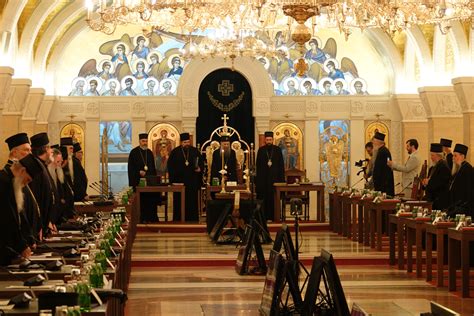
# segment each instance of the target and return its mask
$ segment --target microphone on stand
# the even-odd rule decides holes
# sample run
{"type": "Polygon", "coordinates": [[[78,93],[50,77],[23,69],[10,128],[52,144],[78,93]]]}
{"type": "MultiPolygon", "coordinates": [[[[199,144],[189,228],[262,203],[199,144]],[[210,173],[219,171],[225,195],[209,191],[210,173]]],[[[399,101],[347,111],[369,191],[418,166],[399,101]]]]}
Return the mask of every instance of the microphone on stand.
{"type": "MultiPolygon", "coordinates": [[[[409,186],[413,184],[413,181],[411,181],[411,182],[404,187],[403,187],[399,193],[395,194],[395,196],[399,196],[402,195],[403,191],[409,187],[409,186]]],[[[398,183],[397,185],[396,183],[396,186],[401,184],[402,183],[398,183]]]]}
{"type": "Polygon", "coordinates": [[[363,177],[360,179],[350,187],[352,189],[354,187],[366,178],[363,177]]]}

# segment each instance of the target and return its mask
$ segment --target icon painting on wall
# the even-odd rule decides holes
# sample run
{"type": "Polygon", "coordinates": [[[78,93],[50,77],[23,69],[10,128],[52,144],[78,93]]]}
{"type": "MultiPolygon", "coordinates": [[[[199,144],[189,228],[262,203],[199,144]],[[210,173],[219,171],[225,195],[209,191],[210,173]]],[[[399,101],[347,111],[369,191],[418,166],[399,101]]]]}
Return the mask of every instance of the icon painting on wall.
{"type": "Polygon", "coordinates": [[[302,132],[295,124],[289,123],[281,123],[273,129],[274,134],[275,144],[276,145],[281,148],[283,156],[284,162],[285,170],[293,169],[297,169],[301,170],[304,168],[303,161],[303,136],[302,132]]]}

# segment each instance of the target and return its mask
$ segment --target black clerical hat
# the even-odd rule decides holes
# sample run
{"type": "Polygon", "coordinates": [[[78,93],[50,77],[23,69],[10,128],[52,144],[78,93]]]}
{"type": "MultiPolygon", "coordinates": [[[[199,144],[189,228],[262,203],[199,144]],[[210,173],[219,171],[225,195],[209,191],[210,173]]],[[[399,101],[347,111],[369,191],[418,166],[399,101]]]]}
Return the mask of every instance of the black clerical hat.
{"type": "Polygon", "coordinates": [[[431,143],[430,148],[430,152],[437,153],[441,153],[442,151],[442,145],[439,143],[431,143]]]}
{"type": "Polygon", "coordinates": [[[63,146],[62,147],[61,145],[60,150],[62,157],[63,160],[67,160],[68,158],[68,151],[67,147],[63,146]]]}
{"type": "Polygon", "coordinates": [[[180,135],[180,141],[183,141],[190,140],[190,134],[186,132],[182,133],[180,135]]]}
{"type": "Polygon", "coordinates": [[[452,145],[452,140],[443,138],[440,139],[440,143],[443,147],[447,147],[450,148],[452,145]]]}
{"type": "Polygon", "coordinates": [[[29,154],[20,160],[20,164],[25,167],[27,172],[30,176],[32,178],[34,178],[42,172],[42,169],[39,161],[31,154],[29,154]]]}
{"type": "Polygon", "coordinates": [[[26,133],[19,133],[14,135],[13,135],[6,139],[5,141],[8,145],[9,150],[11,150],[16,147],[26,143],[29,143],[29,141],[28,137],[26,133]]]}
{"type": "Polygon", "coordinates": [[[464,155],[467,155],[468,150],[468,146],[467,146],[463,144],[456,144],[453,151],[464,155]]]}
{"type": "Polygon", "coordinates": [[[378,132],[377,131],[374,135],[374,138],[379,140],[384,141],[385,137],[385,134],[378,132]]]}
{"type": "Polygon", "coordinates": [[[139,140],[146,139],[148,139],[148,134],[146,133],[140,133],[139,136],[139,140]]]}
{"type": "Polygon", "coordinates": [[[43,132],[44,133],[39,133],[35,135],[34,135],[30,138],[31,144],[31,146],[36,148],[48,145],[49,143],[49,139],[47,133],[43,132]]]}
{"type": "Polygon", "coordinates": [[[230,137],[228,136],[221,136],[220,140],[221,142],[230,141],[230,137]]]}
{"type": "Polygon", "coordinates": [[[73,147],[73,151],[74,153],[82,151],[82,149],[80,143],[76,142],[78,143],[74,143],[73,147]]]}
{"type": "Polygon", "coordinates": [[[73,145],[73,141],[72,137],[62,137],[60,140],[60,145],[63,146],[71,146],[73,145]]]}
{"type": "Polygon", "coordinates": [[[58,144],[54,144],[56,145],[52,145],[51,148],[54,149],[58,149],[59,151],[60,145],[58,144]]]}
{"type": "Polygon", "coordinates": [[[271,131],[265,131],[264,136],[265,137],[273,137],[274,135],[275,134],[271,131]]]}

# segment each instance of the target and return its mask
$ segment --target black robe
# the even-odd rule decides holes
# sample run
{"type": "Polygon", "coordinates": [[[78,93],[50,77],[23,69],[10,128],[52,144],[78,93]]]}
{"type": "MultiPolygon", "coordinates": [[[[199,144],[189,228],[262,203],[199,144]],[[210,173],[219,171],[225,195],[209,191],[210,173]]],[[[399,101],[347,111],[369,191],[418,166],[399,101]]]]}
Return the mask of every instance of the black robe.
{"type": "MultiPolygon", "coordinates": [[[[227,171],[226,177],[227,181],[237,181],[237,165],[236,154],[234,150],[230,149],[229,148],[229,152],[224,156],[224,162],[227,167],[226,171],[227,171]]],[[[222,154],[220,149],[218,149],[213,152],[213,157],[211,169],[211,178],[218,178],[220,182],[222,178],[220,172],[222,169],[222,154]]]]}
{"type": "Polygon", "coordinates": [[[74,176],[73,187],[72,187],[74,194],[74,201],[83,201],[87,194],[88,180],[84,169],[82,165],[80,160],[75,157],[72,158],[73,162],[73,166],[74,176]]]}
{"type": "MultiPolygon", "coordinates": [[[[40,210],[38,205],[31,191],[27,185],[22,189],[24,197],[24,211],[20,213],[21,220],[25,225],[21,225],[21,229],[23,238],[27,241],[28,245],[36,244],[39,239],[39,233],[42,227],[40,210]]],[[[4,167],[3,172],[6,172],[9,176],[13,178],[10,169],[14,161],[8,160],[7,164],[4,167]]]]}
{"type": "Polygon", "coordinates": [[[430,168],[429,177],[428,183],[425,188],[425,199],[433,203],[432,209],[437,210],[443,210],[448,208],[449,204],[449,187],[450,171],[445,160],[444,162],[443,158],[430,168]]]}
{"type": "Polygon", "coordinates": [[[49,230],[48,226],[55,211],[55,205],[57,197],[57,193],[54,187],[52,178],[51,177],[44,162],[41,159],[37,158],[43,171],[40,175],[36,176],[33,180],[29,185],[29,186],[35,197],[40,209],[43,233],[43,236],[46,236],[49,230]]]}
{"type": "Polygon", "coordinates": [[[446,156],[446,161],[450,171],[452,170],[453,166],[453,155],[452,153],[448,153],[446,156]]]}
{"type": "MultiPolygon", "coordinates": [[[[185,217],[186,221],[199,221],[199,209],[198,205],[199,197],[199,192],[202,182],[202,171],[204,167],[203,161],[197,148],[191,146],[186,149],[182,146],[178,146],[172,150],[168,158],[167,167],[168,170],[170,183],[183,183],[185,186],[185,217]],[[186,161],[188,161],[188,165],[186,167],[186,161]],[[199,173],[195,170],[199,168],[199,173]]],[[[176,192],[173,196],[173,220],[177,221],[181,220],[181,211],[180,194],[176,192]]]]}
{"type": "MultiPolygon", "coordinates": [[[[128,160],[128,172],[129,186],[133,187],[135,191],[140,181],[140,171],[145,171],[145,164],[148,168],[144,177],[149,176],[157,176],[153,152],[149,149],[143,150],[138,146],[131,150],[128,160]]],[[[157,212],[156,208],[161,199],[159,193],[141,193],[140,200],[140,217],[142,223],[149,222],[157,222],[158,220],[157,212]]]]}
{"type": "Polygon", "coordinates": [[[452,217],[456,214],[464,214],[467,216],[472,216],[473,197],[474,191],[474,184],[473,169],[471,165],[466,161],[462,162],[460,169],[457,172],[453,177],[450,186],[450,203],[448,211],[448,215],[452,217]]]}
{"type": "Polygon", "coordinates": [[[57,225],[58,225],[74,217],[75,213],[74,206],[74,192],[72,188],[72,181],[70,177],[69,171],[66,172],[63,168],[64,179],[62,184],[57,175],[57,171],[55,169],[56,175],[56,180],[53,179],[55,188],[56,188],[58,195],[57,194],[58,203],[56,203],[56,210],[52,219],[52,222],[57,225]]]}
{"type": "Polygon", "coordinates": [[[16,200],[15,198],[13,186],[13,174],[8,170],[2,170],[0,173],[0,200],[2,204],[0,211],[1,220],[0,221],[0,265],[4,266],[10,264],[12,259],[19,256],[28,246],[28,243],[25,239],[22,232],[22,224],[27,224],[21,221],[21,217],[17,210],[16,200]]]}
{"type": "Polygon", "coordinates": [[[265,146],[260,147],[257,153],[256,166],[256,179],[255,177],[257,198],[263,200],[264,211],[267,220],[280,220],[278,219],[274,219],[274,188],[273,184],[279,182],[285,182],[285,173],[283,156],[280,147],[273,145],[269,146],[265,145],[265,146]],[[270,167],[267,165],[270,159],[272,163],[270,167]]]}
{"type": "Polygon", "coordinates": [[[390,196],[394,196],[394,180],[393,171],[387,164],[388,159],[392,160],[391,154],[387,147],[383,146],[378,149],[376,158],[374,163],[372,176],[374,184],[374,190],[383,192],[390,196]]]}

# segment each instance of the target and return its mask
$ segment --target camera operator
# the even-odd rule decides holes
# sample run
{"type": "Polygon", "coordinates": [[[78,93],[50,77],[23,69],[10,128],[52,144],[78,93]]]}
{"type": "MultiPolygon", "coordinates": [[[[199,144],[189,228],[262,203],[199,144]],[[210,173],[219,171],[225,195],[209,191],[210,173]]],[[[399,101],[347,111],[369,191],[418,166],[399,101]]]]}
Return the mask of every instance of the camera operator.
{"type": "Polygon", "coordinates": [[[373,162],[375,157],[373,157],[374,151],[373,143],[370,141],[365,144],[365,149],[367,153],[370,158],[366,159],[367,163],[365,167],[364,173],[364,177],[366,181],[365,188],[368,189],[372,189],[374,188],[372,176],[373,172],[373,162]]]}

